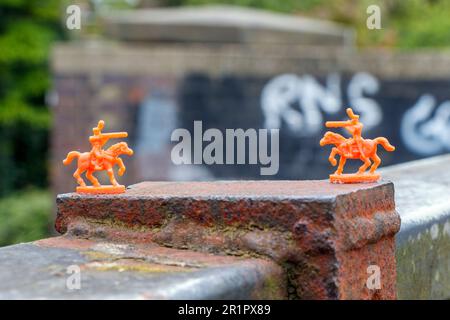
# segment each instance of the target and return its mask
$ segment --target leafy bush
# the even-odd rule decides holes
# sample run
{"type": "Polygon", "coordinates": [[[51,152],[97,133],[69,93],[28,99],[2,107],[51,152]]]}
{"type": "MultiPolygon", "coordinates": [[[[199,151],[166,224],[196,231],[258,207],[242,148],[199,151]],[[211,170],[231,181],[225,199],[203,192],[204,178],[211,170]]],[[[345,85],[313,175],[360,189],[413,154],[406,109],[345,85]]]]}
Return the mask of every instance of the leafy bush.
{"type": "Polygon", "coordinates": [[[26,242],[42,238],[49,235],[49,222],[52,209],[52,196],[49,191],[37,190],[30,190],[12,194],[13,195],[0,199],[0,246],[8,245],[13,243],[26,242]]]}
{"type": "Polygon", "coordinates": [[[50,116],[45,104],[45,95],[50,83],[50,77],[48,69],[48,61],[50,46],[53,41],[62,35],[59,20],[59,10],[60,0],[0,0],[0,137],[0,188],[0,196],[6,195],[16,190],[29,185],[42,186],[47,185],[47,167],[46,163],[50,122],[50,116]]]}
{"type": "Polygon", "coordinates": [[[407,49],[418,47],[446,47],[450,46],[450,0],[411,0],[398,2],[392,8],[391,14],[393,22],[393,27],[397,32],[398,46],[407,49]]]}

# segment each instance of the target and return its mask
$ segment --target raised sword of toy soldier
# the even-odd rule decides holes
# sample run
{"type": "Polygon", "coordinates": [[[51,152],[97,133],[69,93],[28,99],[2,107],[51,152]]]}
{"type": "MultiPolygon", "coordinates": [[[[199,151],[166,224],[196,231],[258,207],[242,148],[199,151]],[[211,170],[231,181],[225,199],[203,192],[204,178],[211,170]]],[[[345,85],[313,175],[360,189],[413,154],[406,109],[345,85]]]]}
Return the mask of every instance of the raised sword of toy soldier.
{"type": "Polygon", "coordinates": [[[103,150],[103,147],[109,139],[125,138],[128,136],[127,132],[120,132],[102,133],[104,126],[104,120],[99,120],[97,127],[93,127],[93,135],[89,137],[92,148],[90,152],[81,153],[77,151],[71,151],[63,161],[63,165],[68,165],[74,158],[78,157],[78,167],[73,175],[79,185],[76,190],[80,193],[106,194],[117,193],[121,193],[125,192],[125,186],[119,184],[115,177],[113,168],[116,163],[119,167],[118,175],[122,176],[125,172],[126,168],[122,160],[119,156],[123,154],[133,156],[133,150],[129,148],[126,142],[120,142],[113,145],[106,150],[103,150]],[[111,185],[101,185],[97,178],[92,174],[96,171],[106,171],[108,175],[111,185]],[[81,175],[85,173],[86,177],[92,184],[92,186],[87,186],[81,175]]]}
{"type": "Polygon", "coordinates": [[[352,108],[347,108],[346,112],[350,120],[344,121],[328,121],[324,124],[329,128],[345,128],[353,137],[347,138],[339,134],[330,131],[326,132],[324,136],[320,141],[320,146],[329,145],[334,145],[329,157],[329,161],[333,166],[337,165],[336,155],[340,156],[339,164],[335,173],[330,175],[330,181],[334,183],[352,183],[375,182],[381,177],[375,171],[381,163],[381,159],[377,156],[377,148],[378,144],[382,145],[387,151],[394,151],[395,147],[391,145],[387,139],[383,137],[379,137],[374,139],[362,139],[362,133],[363,125],[359,120],[359,115],[354,114],[352,108]],[[347,174],[342,173],[347,159],[360,159],[364,164],[359,168],[357,173],[347,174]],[[365,171],[370,167],[369,172],[365,171]]]}

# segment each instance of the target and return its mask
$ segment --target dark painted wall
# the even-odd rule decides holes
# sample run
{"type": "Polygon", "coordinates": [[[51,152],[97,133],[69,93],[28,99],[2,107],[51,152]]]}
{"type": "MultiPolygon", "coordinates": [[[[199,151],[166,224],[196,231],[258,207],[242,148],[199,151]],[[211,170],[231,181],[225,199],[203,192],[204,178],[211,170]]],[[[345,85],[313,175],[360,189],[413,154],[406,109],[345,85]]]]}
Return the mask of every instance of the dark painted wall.
{"type": "MultiPolygon", "coordinates": [[[[345,108],[351,105],[360,116],[365,127],[363,134],[367,139],[385,135],[397,149],[394,153],[384,152],[381,147],[379,153],[383,160],[382,166],[439,154],[450,151],[450,102],[450,80],[388,80],[366,73],[330,74],[324,77],[305,74],[277,75],[270,77],[242,76],[233,74],[214,77],[205,74],[191,73],[182,78],[104,74],[93,78],[80,75],[59,75],[55,77],[55,89],[58,99],[54,109],[54,127],[52,143],[52,177],[56,193],[73,190],[72,168],[61,166],[61,161],[70,150],[85,150],[89,148],[88,137],[99,118],[106,121],[106,131],[128,131],[130,135],[128,141],[136,151],[133,157],[124,159],[128,169],[126,177],[120,177],[121,182],[128,184],[144,180],[217,179],[305,179],[325,178],[333,169],[327,160],[331,147],[320,148],[319,141],[325,131],[323,124],[328,120],[345,120],[345,108]],[[171,149],[176,144],[170,141],[171,132],[178,127],[192,130],[194,120],[203,121],[203,131],[211,127],[222,130],[240,128],[280,128],[280,170],[276,176],[260,176],[260,165],[187,165],[175,166],[171,161],[171,149]]],[[[349,161],[347,171],[355,170],[360,164],[356,161],[349,161]]]]}
{"type": "MultiPolygon", "coordinates": [[[[308,120],[290,126],[284,118],[280,117],[280,172],[273,178],[282,179],[308,179],[323,178],[333,170],[327,160],[331,147],[320,148],[319,141],[326,129],[322,124],[328,120],[345,120],[345,107],[352,106],[368,124],[363,132],[365,138],[384,136],[398,149],[393,153],[389,153],[379,146],[379,153],[383,160],[383,166],[443,153],[450,150],[450,141],[442,138],[450,138],[450,104],[445,104],[445,100],[450,100],[450,81],[383,80],[369,74],[362,74],[331,75],[327,77],[313,77],[306,75],[287,76],[278,83],[270,87],[277,77],[271,78],[240,77],[231,75],[213,79],[203,74],[192,74],[184,78],[179,86],[178,95],[179,107],[178,126],[189,129],[192,133],[193,120],[203,121],[203,131],[209,128],[217,128],[225,131],[225,128],[265,128],[266,121],[271,115],[263,110],[265,104],[281,104],[283,109],[280,114],[293,111],[296,115],[305,116],[309,109],[314,109],[321,117],[321,127],[317,131],[317,126],[308,124],[308,120]],[[295,97],[290,97],[289,90],[294,92],[295,97]],[[270,102],[270,95],[274,96],[275,102],[270,102]]],[[[216,177],[269,178],[259,176],[259,165],[213,165],[208,167],[216,177]]],[[[348,162],[348,170],[355,170],[361,163],[353,160],[348,162]]]]}

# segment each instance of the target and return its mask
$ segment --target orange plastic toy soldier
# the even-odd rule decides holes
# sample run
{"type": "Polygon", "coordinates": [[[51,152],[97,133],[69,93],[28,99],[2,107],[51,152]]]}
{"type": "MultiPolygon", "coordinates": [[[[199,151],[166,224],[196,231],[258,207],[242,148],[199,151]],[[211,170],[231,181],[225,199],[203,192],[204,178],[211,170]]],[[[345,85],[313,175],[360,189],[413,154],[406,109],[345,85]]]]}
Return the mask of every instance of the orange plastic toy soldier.
{"type": "Polygon", "coordinates": [[[125,172],[126,168],[122,160],[119,155],[125,154],[130,156],[133,155],[133,150],[128,147],[127,143],[121,142],[113,145],[106,150],[103,150],[103,147],[109,139],[116,138],[124,138],[128,136],[127,132],[106,133],[102,133],[104,126],[104,121],[100,120],[97,127],[93,128],[93,135],[89,137],[92,148],[90,152],[81,153],[77,151],[71,151],[63,161],[64,166],[70,164],[73,159],[78,157],[78,167],[73,175],[78,183],[77,192],[84,193],[93,193],[97,194],[108,193],[123,193],[125,190],[125,186],[119,184],[116,179],[114,173],[113,168],[116,163],[119,167],[118,175],[122,176],[125,172]],[[93,177],[93,172],[106,170],[112,185],[101,186],[97,178],[93,177]],[[87,186],[81,176],[86,171],[86,176],[91,182],[93,186],[87,186]]]}
{"type": "Polygon", "coordinates": [[[377,147],[379,143],[388,151],[394,151],[395,147],[390,144],[386,138],[380,137],[373,139],[362,139],[362,132],[363,124],[359,122],[359,116],[354,114],[352,109],[348,108],[346,111],[350,120],[346,121],[330,121],[325,124],[327,128],[337,128],[341,127],[346,129],[352,134],[352,138],[346,138],[339,134],[330,131],[326,132],[324,136],[320,141],[320,146],[329,145],[335,145],[330,153],[329,160],[332,165],[336,167],[337,163],[335,156],[339,154],[340,158],[338,167],[335,173],[330,176],[330,181],[334,183],[352,183],[373,182],[377,181],[381,176],[375,172],[382,160],[377,156],[377,147]],[[364,162],[356,174],[342,174],[347,159],[359,159],[364,162]],[[369,173],[365,171],[370,167],[369,173]]]}

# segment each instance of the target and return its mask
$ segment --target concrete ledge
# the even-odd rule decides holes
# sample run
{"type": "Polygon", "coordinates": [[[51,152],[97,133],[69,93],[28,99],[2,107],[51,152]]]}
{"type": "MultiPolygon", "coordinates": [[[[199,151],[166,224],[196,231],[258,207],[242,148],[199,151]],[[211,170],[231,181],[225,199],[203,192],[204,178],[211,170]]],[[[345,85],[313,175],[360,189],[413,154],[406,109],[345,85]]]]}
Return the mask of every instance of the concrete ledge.
{"type": "Polygon", "coordinates": [[[286,298],[286,281],[282,268],[267,260],[259,259],[218,256],[160,247],[155,245],[142,245],[96,241],[66,237],[60,237],[37,241],[33,243],[23,244],[0,248],[0,299],[282,299],[286,298]],[[65,285],[70,274],[67,273],[68,267],[75,265],[80,268],[80,288],[71,290],[65,285]]]}
{"type": "Polygon", "coordinates": [[[402,221],[401,229],[396,238],[397,250],[398,298],[403,299],[450,299],[450,293],[450,160],[450,156],[446,155],[389,167],[382,170],[383,176],[395,182],[396,191],[395,202],[402,221]]]}
{"type": "Polygon", "coordinates": [[[354,34],[353,30],[342,25],[328,21],[296,16],[234,6],[215,6],[204,6],[173,8],[157,8],[115,12],[109,12],[102,17],[105,21],[107,34],[117,39],[129,41],[174,42],[235,43],[294,43],[306,45],[316,44],[329,45],[353,45],[354,39],[354,34]]]}
{"type": "Polygon", "coordinates": [[[88,238],[102,238],[106,240],[145,243],[156,243],[163,246],[218,254],[247,255],[270,258],[283,267],[287,275],[290,298],[315,299],[392,299],[396,297],[395,278],[394,235],[400,227],[400,220],[395,210],[393,184],[388,182],[356,185],[335,185],[325,181],[236,181],[232,182],[194,182],[188,183],[150,182],[134,185],[123,195],[112,196],[106,195],[99,196],[72,194],[59,195],[57,199],[58,212],[56,227],[59,232],[72,236],[88,238]],[[366,287],[367,269],[371,265],[378,265],[382,271],[382,290],[370,290],[366,287]]]}

